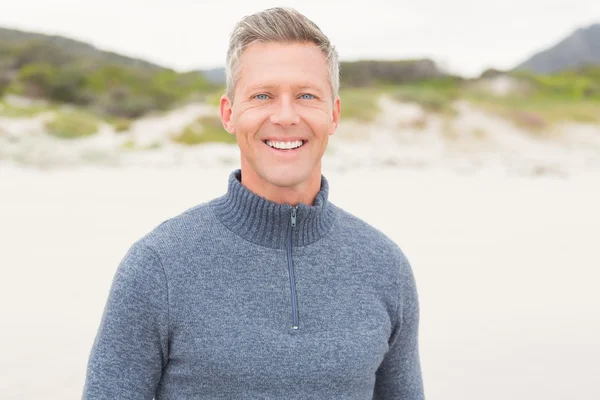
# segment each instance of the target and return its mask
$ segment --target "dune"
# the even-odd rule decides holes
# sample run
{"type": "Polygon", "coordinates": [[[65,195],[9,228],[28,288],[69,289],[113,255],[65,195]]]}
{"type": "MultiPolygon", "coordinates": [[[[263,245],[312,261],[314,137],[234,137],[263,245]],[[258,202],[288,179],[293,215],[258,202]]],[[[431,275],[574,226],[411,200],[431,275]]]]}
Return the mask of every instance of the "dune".
{"type": "MultiPolygon", "coordinates": [[[[423,110],[419,104],[400,102],[387,96],[379,96],[380,113],[372,121],[362,122],[349,118],[342,118],[339,128],[330,140],[327,162],[331,169],[340,172],[359,168],[396,167],[404,169],[418,169],[441,168],[468,174],[483,169],[516,176],[548,176],[565,177],[600,169],[600,124],[566,121],[538,132],[533,132],[467,101],[457,101],[452,105],[455,113],[451,116],[423,110]]],[[[66,140],[53,137],[45,132],[43,121],[51,117],[49,111],[36,116],[16,118],[0,117],[0,165],[16,165],[49,169],[81,166],[183,167],[187,166],[200,168],[231,167],[237,162],[238,150],[234,144],[214,143],[191,146],[172,142],[171,137],[202,116],[218,116],[218,108],[204,103],[191,103],[166,113],[147,116],[132,122],[130,128],[123,132],[116,132],[114,127],[106,123],[100,124],[97,134],[82,138],[66,140]]],[[[230,135],[223,130],[223,137],[230,135]]]]}

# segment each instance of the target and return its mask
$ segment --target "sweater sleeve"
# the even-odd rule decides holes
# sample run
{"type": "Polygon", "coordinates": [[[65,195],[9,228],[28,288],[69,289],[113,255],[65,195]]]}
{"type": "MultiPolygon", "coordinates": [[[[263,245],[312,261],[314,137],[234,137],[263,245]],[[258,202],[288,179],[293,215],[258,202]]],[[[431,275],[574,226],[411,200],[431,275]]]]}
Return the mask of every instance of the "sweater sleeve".
{"type": "Polygon", "coordinates": [[[403,255],[400,269],[399,296],[398,309],[396,313],[396,321],[389,340],[389,349],[376,373],[376,379],[373,400],[421,400],[425,398],[422,378],[418,344],[419,310],[419,302],[416,284],[410,264],[403,255]]]}
{"type": "Polygon", "coordinates": [[[163,368],[168,361],[168,297],[166,276],[157,254],[149,247],[139,241],[132,245],[120,263],[114,276],[97,333],[89,357],[83,395],[84,400],[116,399],[129,400],[151,400],[160,381],[163,368]]]}

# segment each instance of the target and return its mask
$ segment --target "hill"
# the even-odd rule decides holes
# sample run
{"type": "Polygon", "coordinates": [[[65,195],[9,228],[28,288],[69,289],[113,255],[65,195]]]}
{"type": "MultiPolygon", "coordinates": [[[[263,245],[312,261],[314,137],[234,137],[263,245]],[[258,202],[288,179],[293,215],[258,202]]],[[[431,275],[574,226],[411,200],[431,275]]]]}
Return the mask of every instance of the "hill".
{"type": "Polygon", "coordinates": [[[64,37],[0,28],[0,96],[5,92],[62,103],[69,103],[89,108],[98,113],[117,117],[136,118],[154,110],[165,110],[194,96],[208,92],[215,87],[199,72],[179,73],[171,69],[142,60],[99,49],[89,44],[64,37]]]}
{"type": "Polygon", "coordinates": [[[600,22],[577,30],[567,37],[555,45],[534,55],[530,58],[517,66],[514,70],[521,70],[544,74],[558,72],[570,69],[574,69],[588,65],[600,65],[600,22]]]}
{"type": "Polygon", "coordinates": [[[204,70],[198,70],[197,72],[203,74],[208,81],[217,84],[224,84],[226,80],[226,77],[225,68],[221,67],[220,68],[216,68],[204,70]]]}
{"type": "Polygon", "coordinates": [[[37,48],[46,47],[49,49],[58,50],[66,60],[85,59],[91,61],[117,65],[127,67],[133,67],[154,70],[166,69],[164,67],[151,63],[147,61],[121,55],[113,52],[101,50],[87,43],[57,35],[47,35],[39,33],[28,32],[14,29],[8,29],[0,27],[0,50],[6,52],[12,49],[32,46],[35,42],[37,48]]]}

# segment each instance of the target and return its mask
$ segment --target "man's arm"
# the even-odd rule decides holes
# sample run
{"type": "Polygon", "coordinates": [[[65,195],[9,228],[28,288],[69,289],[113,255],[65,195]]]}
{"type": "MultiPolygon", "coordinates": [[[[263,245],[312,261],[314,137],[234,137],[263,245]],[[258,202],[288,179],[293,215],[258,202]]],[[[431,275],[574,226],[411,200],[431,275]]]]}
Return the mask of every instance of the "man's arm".
{"type": "Polygon", "coordinates": [[[89,358],[83,396],[84,400],[110,399],[129,400],[151,400],[161,377],[162,371],[168,360],[168,298],[166,276],[157,254],[149,247],[138,241],[128,251],[120,263],[113,280],[98,331],[89,358]]]}
{"type": "Polygon", "coordinates": [[[425,398],[421,371],[418,344],[419,310],[418,294],[415,281],[410,264],[406,258],[402,256],[399,287],[400,291],[399,295],[400,299],[396,316],[396,322],[389,341],[389,349],[376,373],[376,381],[374,391],[373,400],[421,400],[425,398]]]}

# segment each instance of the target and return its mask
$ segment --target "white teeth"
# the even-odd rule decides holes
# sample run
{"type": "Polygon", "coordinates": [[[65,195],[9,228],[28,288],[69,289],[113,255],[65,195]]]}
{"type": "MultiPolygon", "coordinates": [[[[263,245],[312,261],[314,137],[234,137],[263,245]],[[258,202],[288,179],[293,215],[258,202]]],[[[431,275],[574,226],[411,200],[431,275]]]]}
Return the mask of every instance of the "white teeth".
{"type": "Polygon", "coordinates": [[[291,142],[271,141],[267,140],[266,143],[270,146],[274,148],[281,149],[294,149],[300,147],[303,143],[304,142],[300,140],[291,142]]]}

